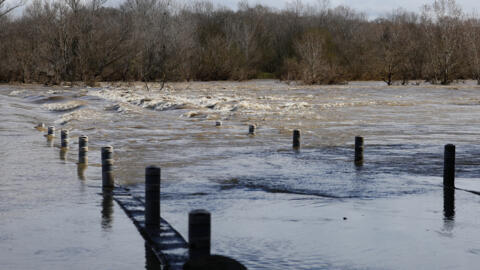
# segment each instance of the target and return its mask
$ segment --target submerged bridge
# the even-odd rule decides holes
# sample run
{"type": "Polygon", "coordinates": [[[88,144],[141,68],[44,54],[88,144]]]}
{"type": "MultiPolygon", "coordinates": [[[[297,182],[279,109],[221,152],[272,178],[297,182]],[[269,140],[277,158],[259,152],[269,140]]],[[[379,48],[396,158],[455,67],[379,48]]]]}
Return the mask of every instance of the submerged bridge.
{"type": "MultiPolygon", "coordinates": [[[[153,166],[147,167],[145,171],[145,198],[142,199],[133,195],[129,188],[115,184],[113,170],[113,146],[106,146],[101,148],[102,177],[102,195],[114,199],[133,222],[158,260],[160,268],[173,270],[188,269],[220,269],[236,270],[247,269],[242,265],[233,259],[223,256],[210,254],[211,240],[211,214],[205,210],[194,210],[189,213],[189,223],[188,242],[164,219],[160,215],[160,197],[161,171],[159,167],[153,166]]],[[[78,141],[78,168],[81,173],[88,165],[88,136],[79,136],[78,141]]],[[[69,130],[61,130],[60,153],[64,155],[69,147],[69,130]]],[[[49,145],[53,147],[53,141],[55,137],[55,127],[49,126],[45,136],[49,145]]],[[[36,127],[39,131],[45,130],[45,126],[41,124],[36,127]]]]}

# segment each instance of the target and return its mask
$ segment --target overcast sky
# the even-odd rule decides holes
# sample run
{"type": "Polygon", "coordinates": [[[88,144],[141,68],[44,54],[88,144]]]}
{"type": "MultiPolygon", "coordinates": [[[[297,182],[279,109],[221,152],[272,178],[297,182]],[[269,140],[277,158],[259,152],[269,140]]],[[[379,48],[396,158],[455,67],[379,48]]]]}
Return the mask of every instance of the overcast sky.
{"type": "MultiPolygon", "coordinates": [[[[412,11],[419,12],[421,7],[422,6],[427,3],[432,3],[434,0],[330,0],[330,7],[335,7],[339,5],[344,5],[359,11],[365,12],[370,18],[374,18],[401,7],[407,10],[412,11]]],[[[456,1],[466,13],[476,12],[480,12],[480,0],[456,0],[456,1]]],[[[295,0],[248,0],[250,5],[260,4],[282,9],[285,7],[288,2],[291,2],[295,0]]],[[[237,5],[240,0],[209,0],[217,4],[229,7],[229,8],[236,9],[237,5]]],[[[107,6],[114,6],[124,1],[125,0],[107,0],[107,6]]],[[[322,0],[302,0],[303,3],[313,5],[322,0]]],[[[22,8],[15,12],[17,13],[21,13],[22,8]]],[[[7,0],[7,2],[14,1],[16,0],[7,0]]],[[[187,2],[190,0],[182,0],[187,2]]]]}
{"type": "MultiPolygon", "coordinates": [[[[358,11],[363,11],[370,17],[375,17],[386,13],[400,7],[410,11],[414,11],[418,12],[423,5],[434,1],[432,0],[330,0],[330,6],[333,7],[340,5],[348,6],[358,11]]],[[[480,10],[480,0],[457,0],[456,2],[460,5],[465,12],[469,13],[475,10],[476,11],[480,10]]],[[[292,2],[292,0],[248,0],[251,5],[259,3],[265,5],[278,8],[284,8],[287,2],[292,2]]],[[[211,0],[216,3],[227,6],[231,8],[236,8],[239,1],[235,0],[211,0]]],[[[313,4],[318,3],[318,0],[302,0],[303,3],[313,4]]]]}

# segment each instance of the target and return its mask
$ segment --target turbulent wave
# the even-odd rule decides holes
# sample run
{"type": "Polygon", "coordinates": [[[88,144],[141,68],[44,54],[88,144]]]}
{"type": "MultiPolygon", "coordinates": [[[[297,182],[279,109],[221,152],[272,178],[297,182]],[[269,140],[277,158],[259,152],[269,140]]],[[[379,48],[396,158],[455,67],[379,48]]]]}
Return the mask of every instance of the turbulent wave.
{"type": "Polygon", "coordinates": [[[95,110],[91,109],[80,109],[75,111],[63,114],[59,119],[55,121],[57,123],[63,125],[73,121],[93,121],[100,118],[104,117],[105,116],[101,113],[95,110]]]}
{"type": "Polygon", "coordinates": [[[48,110],[51,111],[61,112],[65,111],[69,111],[74,110],[81,107],[85,105],[86,103],[82,101],[67,101],[69,102],[59,103],[54,103],[44,104],[43,107],[48,110]]]}
{"type": "Polygon", "coordinates": [[[46,96],[41,96],[38,98],[34,99],[34,101],[32,102],[39,104],[52,103],[66,100],[68,98],[64,96],[54,95],[55,96],[44,97],[46,96]]]}
{"type": "Polygon", "coordinates": [[[292,86],[272,82],[256,85],[238,85],[234,83],[217,84],[213,83],[200,83],[194,88],[180,84],[174,84],[162,90],[147,91],[139,87],[127,88],[118,86],[89,91],[89,95],[98,97],[115,102],[126,103],[144,108],[158,111],[175,110],[189,110],[181,113],[182,117],[189,118],[222,119],[232,119],[232,116],[247,118],[256,117],[260,119],[282,117],[291,121],[307,119],[322,119],[321,113],[350,107],[395,106],[414,106],[422,102],[410,98],[406,95],[397,96],[393,99],[380,97],[370,98],[368,93],[354,93],[354,89],[344,86],[340,87],[334,86],[329,89],[318,87],[317,88],[292,86]]]}
{"type": "Polygon", "coordinates": [[[14,90],[12,91],[7,95],[12,96],[21,96],[29,92],[26,90],[14,90]]]}
{"type": "Polygon", "coordinates": [[[186,113],[182,116],[189,118],[206,118],[207,116],[206,114],[198,111],[191,111],[186,113]]]}
{"type": "Polygon", "coordinates": [[[123,113],[140,112],[140,108],[139,110],[138,106],[132,105],[128,103],[121,102],[110,106],[105,107],[105,110],[110,111],[114,111],[119,113],[123,113]]]}

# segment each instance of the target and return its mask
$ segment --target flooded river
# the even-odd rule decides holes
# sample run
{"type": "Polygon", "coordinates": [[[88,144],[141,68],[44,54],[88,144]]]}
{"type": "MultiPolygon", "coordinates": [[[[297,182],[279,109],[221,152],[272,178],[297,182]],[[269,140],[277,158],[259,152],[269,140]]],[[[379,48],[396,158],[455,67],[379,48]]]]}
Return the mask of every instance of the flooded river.
{"type": "MultiPolygon", "coordinates": [[[[43,108],[20,99],[6,96],[11,91],[2,86],[0,100],[0,269],[145,269],[148,263],[155,260],[150,254],[146,257],[144,241],[131,222],[114,202],[112,197],[101,195],[101,188],[97,181],[79,177],[76,164],[71,161],[72,156],[69,152],[66,161],[57,147],[59,141],[54,141],[53,146],[47,143],[42,133],[32,128],[38,123],[54,121],[56,116],[45,112],[43,108]]],[[[98,174],[100,170],[92,167],[88,170],[98,174]]]]}
{"type": "Polygon", "coordinates": [[[162,216],[187,238],[187,214],[191,209],[202,208],[212,212],[212,253],[231,256],[252,269],[473,269],[480,261],[480,211],[480,196],[458,190],[453,194],[444,194],[442,186],[443,146],[450,142],[457,146],[457,186],[480,191],[480,88],[469,83],[446,87],[428,85],[388,87],[376,82],[353,83],[343,86],[295,86],[272,81],[177,83],[162,88],[151,84],[148,91],[143,84],[106,84],[96,88],[24,86],[0,86],[2,183],[0,189],[0,233],[1,261],[6,260],[13,270],[19,260],[64,261],[74,264],[93,252],[100,252],[95,259],[84,261],[90,268],[122,262],[145,266],[145,249],[139,235],[116,205],[112,204],[114,225],[106,225],[99,212],[104,200],[98,191],[101,181],[99,148],[111,144],[115,149],[115,173],[117,183],[131,187],[137,196],[143,196],[144,167],[154,164],[162,167],[162,216]],[[43,135],[32,127],[39,122],[70,130],[72,148],[62,159],[56,146],[49,148],[43,135]],[[89,135],[91,165],[84,171],[77,171],[76,139],[82,134],[89,135]],[[361,168],[353,165],[353,142],[356,135],[365,136],[365,164],[361,168]],[[302,148],[297,152],[291,149],[293,129],[301,129],[302,148]],[[73,245],[79,235],[98,239],[73,245]],[[248,135],[248,124],[257,124],[256,136],[248,135]],[[40,248],[49,238],[56,239],[46,250],[40,248]],[[108,247],[120,250],[104,251],[103,240],[108,247]],[[215,121],[222,121],[222,126],[216,128],[215,121]],[[58,217],[67,224],[56,224],[58,217]],[[73,199],[69,189],[76,189],[73,199]]]}

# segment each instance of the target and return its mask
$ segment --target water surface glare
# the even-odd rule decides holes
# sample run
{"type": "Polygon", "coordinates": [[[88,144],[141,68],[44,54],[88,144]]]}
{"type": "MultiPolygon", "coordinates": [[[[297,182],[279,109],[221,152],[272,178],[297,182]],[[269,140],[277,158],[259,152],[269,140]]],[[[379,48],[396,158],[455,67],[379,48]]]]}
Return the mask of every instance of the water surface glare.
{"type": "MultiPolygon", "coordinates": [[[[115,174],[117,183],[130,186],[137,196],[143,197],[144,166],[155,164],[162,168],[162,214],[182,235],[187,236],[187,212],[198,207],[212,211],[212,247],[214,253],[231,256],[252,269],[473,269],[480,261],[479,213],[475,210],[480,202],[479,196],[460,190],[450,193],[442,189],[443,146],[450,142],[457,146],[457,186],[480,191],[480,144],[480,88],[470,83],[446,87],[428,85],[399,87],[387,87],[375,82],[359,83],[343,86],[295,86],[272,81],[176,83],[161,89],[154,83],[147,92],[142,84],[105,84],[97,88],[2,86],[0,110],[4,110],[0,132],[2,148],[10,149],[13,141],[36,145],[20,151],[18,159],[30,156],[40,169],[45,162],[57,163],[43,174],[64,182],[65,174],[76,176],[76,138],[84,133],[90,137],[90,167],[77,175],[100,184],[99,148],[110,143],[115,149],[115,174]],[[70,130],[72,149],[63,158],[43,155],[47,144],[39,145],[41,134],[29,128],[42,121],[70,130]],[[365,163],[361,168],[353,165],[353,142],[356,135],[365,136],[365,163]],[[298,151],[291,150],[292,130],[301,129],[302,148],[298,151]],[[257,124],[256,136],[248,135],[248,124],[257,124]],[[224,124],[215,128],[218,119],[224,124]]],[[[61,206],[61,195],[47,196],[48,192],[36,193],[42,188],[39,183],[34,190],[23,195],[38,203],[51,202],[50,210],[61,206]]],[[[10,181],[11,185],[1,186],[2,201],[15,202],[15,209],[22,207],[23,200],[9,190],[23,189],[26,183],[10,181]]],[[[6,155],[10,178],[27,177],[11,159],[16,153],[11,149],[6,155]]],[[[91,189],[74,181],[70,187],[76,185],[86,190],[91,189]]],[[[11,204],[3,203],[6,211],[13,212],[11,204]]],[[[98,202],[103,199],[92,191],[82,191],[93,194],[98,202]]],[[[142,246],[131,254],[145,252],[142,246]]],[[[16,220],[16,216],[8,216],[7,220],[16,220]]],[[[35,230],[35,223],[27,230],[35,230]]]]}

